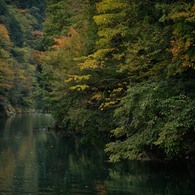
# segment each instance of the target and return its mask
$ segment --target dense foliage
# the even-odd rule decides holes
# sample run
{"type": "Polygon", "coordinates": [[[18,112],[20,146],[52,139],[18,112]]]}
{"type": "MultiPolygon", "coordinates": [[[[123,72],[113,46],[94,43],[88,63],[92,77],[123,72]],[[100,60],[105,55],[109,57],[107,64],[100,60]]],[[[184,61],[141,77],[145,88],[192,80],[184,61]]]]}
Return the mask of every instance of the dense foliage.
{"type": "Polygon", "coordinates": [[[40,58],[42,65],[42,74],[41,79],[44,98],[48,109],[54,113],[59,127],[84,135],[97,137],[100,132],[110,132],[112,142],[107,145],[106,150],[110,155],[110,161],[116,161],[123,159],[147,158],[153,156],[163,159],[168,158],[185,158],[193,153],[193,149],[195,134],[194,127],[195,103],[193,99],[195,91],[194,73],[194,10],[195,6],[193,1],[168,1],[164,0],[152,1],[148,0],[143,2],[136,0],[129,1],[125,0],[79,1],[50,1],[47,10],[47,19],[44,26],[45,36],[45,51],[40,58]]]}
{"type": "Polygon", "coordinates": [[[194,141],[194,126],[195,106],[194,95],[195,91],[190,90],[195,86],[194,81],[190,82],[188,80],[168,79],[164,80],[148,81],[133,85],[127,90],[127,95],[121,100],[120,107],[115,110],[115,118],[119,126],[111,132],[118,138],[118,141],[114,142],[108,144],[106,151],[111,152],[111,160],[116,161],[122,158],[132,159],[137,157],[142,158],[139,154],[144,151],[152,154],[161,159],[166,157],[171,158],[178,158],[186,156],[186,150],[188,154],[194,141]]]}
{"type": "Polygon", "coordinates": [[[195,103],[193,98],[195,93],[195,73],[194,69],[195,57],[195,52],[194,48],[195,40],[194,28],[195,24],[195,6],[194,1],[175,0],[177,1],[159,0],[155,1],[147,0],[143,2],[136,0],[67,0],[51,0],[47,2],[46,15],[44,17],[45,1],[6,1],[0,0],[1,4],[0,11],[0,42],[1,52],[0,59],[1,75],[0,79],[1,101],[5,97],[16,104],[26,104],[28,95],[33,91],[32,78],[33,68],[32,64],[36,64],[36,79],[38,83],[37,90],[34,94],[37,108],[51,112],[56,119],[56,127],[68,133],[76,133],[93,140],[100,139],[102,135],[110,137],[110,142],[106,146],[106,151],[110,156],[110,160],[114,162],[122,159],[153,158],[168,159],[187,158],[195,155],[195,131],[194,127],[195,103]],[[43,27],[43,37],[42,35],[40,23],[46,18],[43,27]],[[30,47],[34,50],[32,59],[30,47]]]}
{"type": "Polygon", "coordinates": [[[101,87],[99,83],[102,76],[101,76],[99,71],[95,72],[90,70],[83,69],[82,63],[95,49],[95,42],[97,38],[96,32],[97,30],[96,25],[92,18],[95,11],[95,4],[91,1],[57,1],[50,1],[46,14],[47,15],[47,19],[44,25],[44,32],[46,37],[44,39],[48,41],[45,47],[47,50],[40,55],[40,62],[42,65],[42,69],[40,72],[40,90],[37,95],[38,99],[43,98],[39,101],[44,103],[42,108],[52,112],[57,121],[58,128],[62,128],[68,131],[70,130],[76,133],[82,134],[91,139],[95,139],[106,130],[108,126],[113,122],[111,120],[112,114],[108,111],[103,112],[97,108],[100,106],[99,98],[101,98],[97,89],[101,87]]]}
{"type": "Polygon", "coordinates": [[[44,12],[42,12],[44,1],[40,4],[34,1],[27,1],[32,3],[30,4],[26,4],[26,1],[8,1],[0,0],[0,115],[8,115],[17,111],[26,110],[33,107],[33,92],[36,86],[35,77],[36,64],[33,58],[33,52],[36,48],[38,44],[39,40],[39,34],[41,26],[40,24],[43,19],[44,12]],[[38,16],[42,18],[42,20],[38,20],[38,16]]]}

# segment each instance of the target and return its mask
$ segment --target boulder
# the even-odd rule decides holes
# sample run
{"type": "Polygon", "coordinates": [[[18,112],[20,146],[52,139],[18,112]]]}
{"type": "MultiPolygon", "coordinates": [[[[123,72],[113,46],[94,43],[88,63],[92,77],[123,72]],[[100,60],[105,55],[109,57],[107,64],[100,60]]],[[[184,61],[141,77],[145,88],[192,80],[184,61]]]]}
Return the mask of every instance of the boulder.
{"type": "Polygon", "coordinates": [[[7,117],[11,116],[15,114],[15,110],[14,109],[9,102],[4,100],[4,102],[1,98],[0,101],[0,117],[7,117]]]}

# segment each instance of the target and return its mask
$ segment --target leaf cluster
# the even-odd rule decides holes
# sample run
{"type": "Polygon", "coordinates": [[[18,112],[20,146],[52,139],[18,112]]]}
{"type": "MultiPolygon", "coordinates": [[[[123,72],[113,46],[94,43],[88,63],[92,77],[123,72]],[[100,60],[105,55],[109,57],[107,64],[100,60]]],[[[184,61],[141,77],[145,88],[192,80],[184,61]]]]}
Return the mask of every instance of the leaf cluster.
{"type": "Polygon", "coordinates": [[[194,80],[190,81],[183,81],[176,79],[167,79],[163,81],[155,81],[144,82],[131,86],[127,91],[127,95],[122,100],[119,108],[115,110],[114,116],[118,123],[118,127],[112,131],[113,136],[118,140],[107,145],[107,152],[111,153],[110,160],[113,161],[117,161],[121,159],[130,159],[139,158],[144,151],[146,152],[155,154],[159,159],[168,158],[168,159],[175,158],[182,158],[187,156],[194,141],[195,129],[194,117],[195,115],[195,103],[193,99],[194,92],[194,80]]]}

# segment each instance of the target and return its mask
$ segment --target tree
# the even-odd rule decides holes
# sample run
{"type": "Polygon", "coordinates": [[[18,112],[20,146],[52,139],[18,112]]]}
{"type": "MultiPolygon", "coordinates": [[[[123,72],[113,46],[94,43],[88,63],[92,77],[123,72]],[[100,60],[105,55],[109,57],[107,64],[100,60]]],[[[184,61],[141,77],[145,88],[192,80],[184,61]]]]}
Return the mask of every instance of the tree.
{"type": "Polygon", "coordinates": [[[193,88],[194,84],[194,72],[191,68],[193,63],[194,56],[193,49],[193,32],[192,28],[193,18],[193,2],[186,3],[180,2],[152,2],[148,1],[141,3],[135,1],[136,15],[130,33],[133,39],[129,39],[127,56],[125,55],[126,63],[121,66],[129,73],[129,77],[133,81],[128,87],[127,93],[122,100],[120,106],[115,111],[115,119],[118,123],[117,128],[112,131],[113,135],[116,140],[108,144],[106,150],[110,155],[110,160],[115,162],[124,159],[150,158],[151,153],[155,156],[162,159],[182,158],[186,158],[189,154],[194,143],[194,124],[193,120],[194,114],[193,88]],[[144,12],[140,12],[138,8],[145,3],[144,12]],[[151,13],[146,11],[151,9],[151,13]]]}
{"type": "Polygon", "coordinates": [[[111,143],[107,145],[106,151],[110,154],[111,161],[118,161],[122,159],[137,159],[147,153],[152,153],[161,158],[185,158],[189,153],[190,148],[193,144],[194,132],[194,103],[193,99],[194,93],[194,72],[193,68],[194,56],[194,34],[193,30],[194,16],[194,5],[193,1],[186,2],[182,1],[153,1],[149,0],[142,2],[135,0],[130,1],[124,0],[76,1],[51,1],[47,10],[47,18],[44,28],[45,35],[42,50],[40,70],[40,84],[43,94],[47,94],[44,99],[48,102],[47,107],[54,115],[59,127],[84,135],[97,136],[102,129],[106,132],[111,132],[111,143]]]}
{"type": "Polygon", "coordinates": [[[177,5],[180,6],[176,11],[170,14],[170,19],[174,21],[173,30],[173,36],[171,42],[172,46],[172,50],[171,50],[173,57],[173,62],[179,65],[181,70],[182,69],[190,67],[194,68],[194,64],[195,60],[194,55],[195,55],[194,50],[194,41],[195,43],[194,36],[194,27],[193,29],[195,16],[194,12],[195,10],[195,5],[192,1],[192,3],[184,3],[177,5]]]}
{"type": "MultiPolygon", "coordinates": [[[[34,32],[39,24],[36,18],[31,14],[28,6],[26,4],[23,8],[21,4],[19,4],[23,1],[5,1],[1,0],[0,3],[1,4],[0,11],[0,94],[1,96],[0,103],[4,108],[13,107],[18,111],[32,108],[33,104],[32,94],[35,89],[35,64],[32,60],[31,55],[33,50],[36,46],[38,39],[34,32]]],[[[1,109],[3,113],[7,109],[1,109]]],[[[37,5],[37,8],[42,6],[41,5],[37,5]]],[[[46,1],[42,1],[43,4],[46,1]]],[[[33,3],[32,6],[36,6],[33,3]]]]}

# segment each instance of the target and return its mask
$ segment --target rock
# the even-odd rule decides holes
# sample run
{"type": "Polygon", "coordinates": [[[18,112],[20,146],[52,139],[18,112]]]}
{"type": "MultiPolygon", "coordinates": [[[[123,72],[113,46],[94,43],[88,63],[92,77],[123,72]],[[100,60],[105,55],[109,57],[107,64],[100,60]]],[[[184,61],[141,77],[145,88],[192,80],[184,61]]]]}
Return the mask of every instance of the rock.
{"type": "Polygon", "coordinates": [[[15,110],[14,109],[8,101],[4,100],[1,98],[0,101],[0,117],[8,117],[14,115],[15,115],[15,110]]]}

